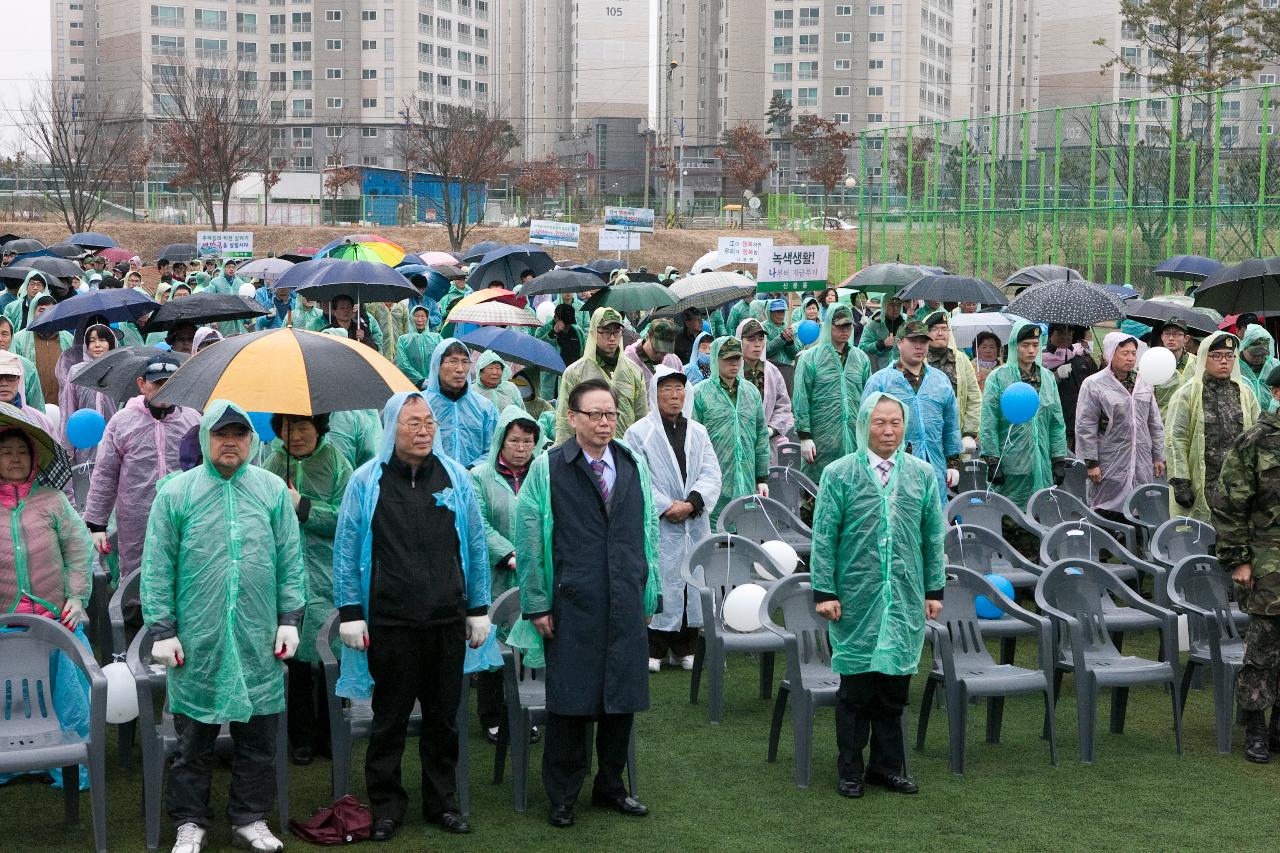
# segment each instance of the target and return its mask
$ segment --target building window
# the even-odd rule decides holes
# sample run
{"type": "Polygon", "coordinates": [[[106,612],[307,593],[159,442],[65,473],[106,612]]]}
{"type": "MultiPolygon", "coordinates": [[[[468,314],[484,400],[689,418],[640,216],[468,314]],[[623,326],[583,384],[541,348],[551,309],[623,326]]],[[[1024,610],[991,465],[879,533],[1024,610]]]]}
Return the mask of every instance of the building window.
{"type": "Polygon", "coordinates": [[[312,170],[314,167],[314,160],[312,156],[308,155],[301,155],[293,157],[293,163],[295,170],[302,171],[312,170]]]}
{"type": "Polygon", "coordinates": [[[334,80],[343,79],[343,68],[326,68],[326,79],[334,80]]]}
{"type": "Polygon", "coordinates": [[[847,59],[838,59],[833,61],[833,70],[838,71],[851,71],[851,60],[847,59]]]}
{"type": "Polygon", "coordinates": [[[333,51],[341,51],[343,48],[343,39],[327,39],[325,44],[326,50],[333,51]]]}
{"type": "Polygon", "coordinates": [[[325,20],[329,22],[339,22],[343,20],[343,10],[337,10],[331,9],[325,11],[325,20]]]}
{"type": "Polygon", "coordinates": [[[377,14],[376,10],[361,10],[361,21],[377,21],[377,14]]]}
{"type": "Polygon", "coordinates": [[[362,69],[361,74],[361,79],[370,80],[378,78],[377,69],[371,69],[362,69]]]}
{"type": "Polygon", "coordinates": [[[791,36],[783,37],[774,36],[773,41],[773,53],[776,55],[790,55],[793,51],[793,40],[791,36]]]}
{"type": "Polygon", "coordinates": [[[361,98],[361,107],[365,109],[373,109],[378,107],[378,99],[376,98],[361,98]]]}
{"type": "Polygon", "coordinates": [[[869,16],[884,16],[887,8],[883,5],[872,5],[868,7],[868,12],[869,16]]]}
{"type": "Polygon", "coordinates": [[[377,138],[379,135],[379,129],[375,127],[361,127],[361,138],[377,138]]]}
{"type": "Polygon", "coordinates": [[[336,126],[328,126],[326,129],[326,137],[331,139],[336,138],[341,138],[344,134],[344,128],[336,126]]]}
{"type": "Polygon", "coordinates": [[[849,124],[851,120],[850,118],[850,114],[846,113],[834,113],[832,119],[839,124],[849,124]]]}
{"type": "Polygon", "coordinates": [[[879,113],[867,113],[867,123],[879,123],[883,122],[883,114],[879,113]]]}
{"type": "Polygon", "coordinates": [[[847,97],[851,96],[851,86],[835,86],[833,89],[833,97],[847,97]]]}
{"type": "Polygon", "coordinates": [[[326,107],[329,109],[342,109],[344,104],[342,97],[329,97],[326,101],[326,107]]]}
{"type": "Polygon", "coordinates": [[[376,50],[378,45],[377,40],[366,39],[361,41],[361,50],[376,50]]]}
{"type": "Polygon", "coordinates": [[[811,106],[816,106],[818,101],[818,91],[816,87],[802,87],[797,90],[797,106],[802,107],[811,106]]]}
{"type": "MultiPolygon", "coordinates": [[[[883,32],[869,32],[869,43],[882,43],[886,41],[886,34],[883,32]]],[[[839,41],[839,35],[849,35],[847,34],[837,34],[837,41],[839,41]]]]}
{"type": "Polygon", "coordinates": [[[872,97],[883,96],[884,92],[882,86],[869,86],[867,90],[867,96],[872,97]]]}
{"type": "Polygon", "coordinates": [[[839,16],[852,16],[852,5],[835,5],[834,15],[839,16]]]}
{"type": "Polygon", "coordinates": [[[868,70],[884,70],[884,59],[872,59],[868,61],[868,70]]]}
{"type": "Polygon", "coordinates": [[[849,44],[852,40],[852,32],[838,32],[834,34],[834,42],[837,44],[849,44]]]}
{"type": "Polygon", "coordinates": [[[1271,73],[1269,74],[1258,74],[1258,84],[1274,84],[1277,78],[1275,73],[1271,73]]]}

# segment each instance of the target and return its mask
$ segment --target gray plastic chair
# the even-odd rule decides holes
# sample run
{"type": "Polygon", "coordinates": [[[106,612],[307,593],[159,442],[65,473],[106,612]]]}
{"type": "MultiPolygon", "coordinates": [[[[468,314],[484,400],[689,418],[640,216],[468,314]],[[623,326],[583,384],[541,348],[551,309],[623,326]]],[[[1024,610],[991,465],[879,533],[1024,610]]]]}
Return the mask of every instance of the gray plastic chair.
{"type": "MultiPolygon", "coordinates": [[[[147,630],[136,633],[127,651],[126,661],[135,681],[139,706],[138,729],[142,746],[144,827],[147,850],[159,849],[161,810],[165,768],[177,747],[177,736],[172,715],[168,708],[164,667],[152,661],[153,639],[147,630]]],[[[277,744],[275,759],[276,787],[276,805],[281,835],[288,833],[289,809],[287,714],[282,712],[278,715],[277,744]]],[[[232,745],[228,726],[224,725],[217,738],[215,748],[221,751],[229,751],[232,745]]],[[[282,672],[285,693],[287,697],[287,672],[282,672]]]]}
{"type": "Polygon", "coordinates": [[[795,442],[786,442],[778,445],[775,456],[778,465],[783,467],[792,468],[799,470],[802,464],[802,460],[800,444],[795,442]]]}
{"type": "Polygon", "coordinates": [[[718,517],[718,532],[731,534],[748,539],[758,544],[780,539],[791,546],[801,558],[807,558],[812,548],[812,530],[793,512],[778,501],[752,494],[740,497],[727,504],[718,517]]]}
{"type": "MultiPolygon", "coordinates": [[[[110,624],[111,652],[113,656],[126,654],[130,640],[124,609],[126,602],[139,602],[140,570],[136,570],[121,579],[106,606],[107,617],[110,624]]],[[[122,767],[127,770],[132,769],[133,749],[137,723],[136,719],[118,725],[118,755],[122,767]]]]}
{"type": "Polygon", "coordinates": [[[1174,610],[1187,615],[1189,632],[1189,651],[1182,679],[1179,699],[1183,708],[1197,668],[1208,669],[1212,678],[1218,753],[1229,753],[1231,749],[1235,683],[1243,662],[1244,641],[1231,606],[1232,581],[1214,556],[1187,556],[1168,575],[1169,601],[1174,610]]]}
{"type": "Polygon", "coordinates": [[[1082,502],[1087,502],[1087,468],[1082,460],[1067,458],[1065,462],[1064,478],[1061,488],[1078,498],[1082,502]]]}
{"type": "MultiPolygon", "coordinates": [[[[65,822],[70,825],[79,822],[79,764],[88,767],[95,850],[106,852],[105,718],[107,699],[107,681],[91,654],[73,634],[55,620],[34,615],[10,613],[0,617],[0,773],[17,773],[57,767],[62,769],[65,822]],[[56,651],[84,674],[90,685],[90,729],[87,741],[73,731],[64,730],[54,707],[51,655],[56,651]]],[[[22,839],[10,837],[15,850],[22,846],[22,839]]]]}
{"type": "Polygon", "coordinates": [[[1135,526],[1139,535],[1139,545],[1143,552],[1147,551],[1152,536],[1160,524],[1170,519],[1170,489],[1165,483],[1150,483],[1135,488],[1126,499],[1123,509],[1123,513],[1126,519],[1135,526]]]}
{"type": "Polygon", "coordinates": [[[1116,522],[1104,518],[1073,494],[1061,488],[1052,487],[1037,491],[1028,499],[1027,512],[1042,528],[1051,529],[1063,523],[1087,522],[1108,532],[1115,538],[1121,541],[1130,552],[1137,550],[1136,530],[1130,525],[1116,522]]]}
{"type": "Polygon", "coordinates": [[[1058,694],[1063,673],[1075,672],[1080,761],[1089,765],[1094,759],[1094,735],[1099,689],[1110,687],[1113,691],[1110,732],[1123,734],[1129,686],[1167,684],[1170,691],[1177,753],[1182,754],[1181,706],[1177,688],[1177,617],[1172,611],[1146,601],[1101,565],[1085,560],[1064,560],[1051,565],[1039,579],[1034,595],[1038,609],[1053,621],[1058,638],[1055,657],[1054,696],[1058,694]],[[1159,622],[1161,661],[1121,654],[1111,640],[1102,605],[1103,597],[1117,597],[1129,607],[1154,617],[1159,622]]]}
{"type": "MultiPolygon", "coordinates": [[[[334,652],[338,637],[338,612],[330,613],[316,637],[316,651],[323,669],[328,708],[332,758],[331,771],[331,794],[335,801],[350,791],[350,769],[355,739],[368,739],[371,730],[373,714],[370,699],[343,700],[334,693],[340,671],[340,664],[334,652]]],[[[469,718],[470,676],[464,673],[462,691],[456,720],[459,736],[459,749],[455,775],[459,806],[462,814],[469,815],[469,739],[467,735],[469,718]]],[[[419,737],[421,729],[421,710],[415,702],[407,730],[408,737],[419,737]]]]}
{"type": "Polygon", "coordinates": [[[688,555],[682,570],[683,580],[696,590],[702,603],[703,623],[694,659],[690,685],[690,702],[697,705],[701,678],[705,668],[708,680],[708,709],[710,722],[718,725],[722,716],[726,659],[729,652],[745,652],[758,655],[760,663],[760,697],[767,700],[771,697],[775,654],[785,649],[782,638],[763,627],[751,633],[740,633],[723,624],[720,610],[723,599],[736,587],[750,583],[769,586],[770,582],[761,578],[754,567],[772,568],[772,560],[757,544],[740,536],[720,532],[700,541],[688,555]]]}
{"type": "Polygon", "coordinates": [[[969,491],[985,491],[988,487],[988,465],[983,459],[968,459],[961,462],[959,481],[957,487],[957,494],[969,491]]]}
{"type": "Polygon", "coordinates": [[[916,748],[924,749],[931,708],[938,686],[943,686],[949,726],[950,763],[953,774],[963,775],[965,763],[967,710],[971,699],[988,696],[987,743],[999,743],[1005,697],[1037,692],[1043,693],[1045,705],[1045,726],[1048,734],[1051,763],[1057,765],[1056,734],[1052,685],[1053,659],[1052,633],[1049,621],[1020,607],[977,572],[961,566],[947,565],[948,578],[942,619],[930,622],[927,634],[933,649],[933,664],[922,696],[916,748]],[[1008,617],[1024,625],[1037,636],[1039,669],[1029,669],[1006,662],[998,663],[992,658],[984,641],[988,624],[998,621],[978,618],[975,597],[983,595],[1008,617]]]}
{"type": "Polygon", "coordinates": [[[801,575],[792,575],[777,582],[768,592],[762,604],[761,614],[765,627],[783,640],[786,653],[786,675],[780,684],[771,722],[767,761],[775,762],[788,699],[792,700],[792,719],[794,743],[795,783],[798,788],[809,788],[811,777],[814,714],[818,707],[835,707],[840,678],[832,670],[826,620],[816,614],[808,577],[801,575]],[[780,625],[771,615],[779,610],[782,620],[780,625]]]}
{"type": "Polygon", "coordinates": [[[1039,543],[1046,530],[1006,497],[988,489],[961,492],[948,502],[944,511],[945,520],[949,524],[959,524],[984,528],[1004,538],[1004,524],[1006,520],[1032,537],[1039,543]]]}
{"type": "Polygon", "coordinates": [[[1145,575],[1153,579],[1153,598],[1157,604],[1165,604],[1167,568],[1139,557],[1108,532],[1088,522],[1069,522],[1057,526],[1048,533],[1041,542],[1041,562],[1046,566],[1064,559],[1075,558],[1088,560],[1098,563],[1125,582],[1137,583],[1140,576],[1145,575]]]}
{"type": "Polygon", "coordinates": [[[1216,541],[1216,530],[1210,525],[1196,519],[1183,516],[1172,518],[1160,525],[1151,538],[1150,549],[1153,559],[1171,567],[1192,556],[1202,556],[1212,554],[1216,541]]]}
{"type": "Polygon", "coordinates": [[[768,483],[770,498],[781,504],[797,515],[805,499],[816,500],[817,485],[797,468],[774,466],[769,469],[769,479],[768,483]]]}
{"type": "Polygon", "coordinates": [[[967,567],[981,574],[996,573],[1006,577],[1015,588],[1030,588],[1034,586],[1043,568],[1025,558],[997,532],[981,527],[965,524],[948,526],[943,537],[947,563],[967,567]]]}
{"type": "MultiPolygon", "coordinates": [[[[510,747],[512,768],[514,807],[519,813],[527,810],[528,777],[530,762],[530,731],[533,726],[546,723],[546,706],[544,670],[525,667],[521,651],[500,643],[504,664],[504,697],[507,708],[507,724],[500,732],[495,752],[494,785],[502,782],[507,751],[510,747]],[[512,732],[520,733],[514,738],[509,737],[512,732]]],[[[521,616],[519,588],[511,588],[490,605],[489,618],[498,636],[504,639],[521,616]]],[[[638,797],[634,726],[628,748],[628,782],[631,795],[638,797]]],[[[593,727],[587,727],[588,755],[591,748],[593,727]]]]}

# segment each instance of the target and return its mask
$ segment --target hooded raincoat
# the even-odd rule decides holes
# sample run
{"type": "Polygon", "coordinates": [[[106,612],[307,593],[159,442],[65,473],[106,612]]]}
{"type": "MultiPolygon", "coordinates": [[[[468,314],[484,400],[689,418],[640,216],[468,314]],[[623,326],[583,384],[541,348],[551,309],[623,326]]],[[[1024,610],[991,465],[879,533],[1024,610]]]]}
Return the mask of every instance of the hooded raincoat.
{"type": "Polygon", "coordinates": [[[938,495],[941,502],[946,500],[946,476],[949,459],[959,456],[962,450],[959,410],[955,394],[947,377],[943,372],[924,364],[922,382],[917,392],[898,368],[896,359],[886,367],[872,375],[863,391],[862,399],[869,399],[872,395],[887,394],[901,401],[910,413],[904,439],[912,455],[930,464],[938,479],[938,495]]]}
{"type": "MultiPolygon", "coordinates": [[[[653,378],[653,372],[648,365],[640,350],[648,336],[649,325],[641,333],[641,338],[623,349],[623,355],[637,367],[641,373],[647,393],[653,378]]],[[[673,369],[682,371],[684,366],[675,354],[673,352],[664,354],[659,364],[673,369]]]]}
{"type": "Polygon", "coordinates": [[[513,533],[517,495],[508,482],[496,469],[507,430],[514,421],[530,421],[536,426],[534,457],[540,454],[542,445],[541,428],[523,408],[508,406],[502,410],[486,461],[472,468],[470,472],[482,513],[491,569],[491,595],[494,599],[515,585],[515,572],[504,565],[498,566],[499,561],[514,553],[513,533]]]}
{"type": "Polygon", "coordinates": [[[1251,323],[1245,330],[1240,343],[1240,354],[1238,361],[1241,377],[1249,385],[1263,412],[1276,411],[1277,405],[1265,381],[1272,371],[1280,366],[1280,360],[1276,356],[1276,342],[1263,326],[1251,323]],[[1268,353],[1261,366],[1255,370],[1244,357],[1244,351],[1262,343],[1266,344],[1268,353]]]}
{"type": "Polygon", "coordinates": [[[818,341],[810,348],[802,352],[795,369],[793,404],[797,434],[802,438],[810,438],[816,443],[817,457],[814,463],[804,463],[803,471],[817,483],[826,466],[858,448],[856,425],[860,398],[871,373],[870,359],[849,340],[843,361],[831,341],[831,326],[837,318],[854,316],[849,306],[838,303],[829,307],[818,341]]]}
{"type": "Polygon", "coordinates": [[[567,367],[561,378],[561,385],[556,407],[556,443],[562,442],[574,434],[568,423],[568,397],[574,387],[587,379],[597,378],[608,381],[618,395],[618,419],[616,429],[620,434],[647,414],[646,391],[643,376],[637,366],[624,356],[621,345],[617,351],[618,359],[616,367],[610,372],[601,367],[597,359],[597,328],[601,314],[606,309],[600,308],[593,313],[589,330],[586,336],[582,358],[567,367]]]}
{"type": "Polygon", "coordinates": [[[1052,460],[1068,456],[1065,426],[1055,376],[1042,366],[1038,354],[1035,364],[1040,376],[1039,409],[1029,422],[1012,426],[1005,418],[1001,404],[1001,396],[1007,387],[1022,381],[1018,364],[1016,339],[1027,321],[1018,321],[1012,326],[1009,361],[990,373],[985,383],[979,443],[984,457],[1000,457],[999,468],[1005,479],[995,490],[1023,508],[1032,494],[1053,484],[1052,460]]]}
{"type": "MultiPolygon", "coordinates": [[[[95,448],[78,449],[72,446],[66,431],[67,421],[73,413],[82,409],[89,409],[99,412],[108,423],[121,407],[115,400],[99,391],[74,384],[73,380],[83,370],[93,363],[84,344],[80,343],[65,352],[62,357],[70,363],[60,381],[58,406],[61,413],[58,438],[76,466],[85,465],[92,462],[96,454],[95,448]]],[[[59,370],[63,368],[63,360],[59,361],[59,370]]]]}
{"type": "Polygon", "coordinates": [[[973,361],[958,346],[953,334],[949,334],[948,347],[951,351],[955,366],[956,381],[953,387],[958,407],[962,435],[977,438],[980,428],[982,395],[973,361]]]}
{"type": "MultiPolygon", "coordinates": [[[[1202,341],[1194,361],[1187,368],[1184,382],[1169,402],[1168,415],[1164,422],[1166,474],[1169,481],[1189,480],[1196,501],[1189,510],[1176,503],[1176,494],[1170,496],[1170,512],[1173,517],[1188,516],[1208,523],[1212,521],[1206,498],[1205,436],[1203,402],[1206,364],[1210,347],[1227,332],[1215,332],[1202,341]]],[[[1230,378],[1240,389],[1240,406],[1242,414],[1241,434],[1255,424],[1260,416],[1260,406],[1248,382],[1241,377],[1240,368],[1241,359],[1237,357],[1230,378]]]]}
{"type": "Polygon", "coordinates": [[[41,293],[49,293],[48,283],[52,278],[33,269],[25,277],[18,291],[18,298],[7,304],[3,310],[3,316],[10,320],[15,335],[26,328],[33,319],[29,282],[34,278],[40,278],[41,282],[45,283],[45,288],[41,293]]]}
{"type": "MultiPolygon", "coordinates": [[[[285,707],[283,664],[273,655],[277,624],[296,624],[305,603],[305,578],[298,522],[288,491],[280,477],[246,462],[228,479],[218,472],[210,460],[210,429],[229,408],[248,415],[225,400],[212,401],[199,423],[204,463],[169,479],[157,492],[147,527],[140,591],[145,624],[160,637],[175,632],[186,654],[184,665],[168,670],[168,702],[172,711],[205,723],[246,722],[250,717],[282,712],[285,707]]],[[[257,451],[256,433],[251,438],[250,458],[257,451]]]]}
{"type": "MultiPolygon", "coordinates": [[[[874,314],[861,333],[858,346],[870,360],[873,370],[878,370],[898,357],[897,344],[887,349],[882,347],[882,341],[897,332],[891,332],[882,309],[874,314]]],[[[896,330],[900,331],[902,326],[907,320],[905,314],[900,313],[896,330]]]]}
{"type": "Polygon", "coordinates": [[[298,512],[305,577],[306,606],[300,629],[300,641],[297,660],[312,662],[317,660],[315,643],[318,632],[333,609],[333,544],[338,511],[352,470],[345,458],[322,436],[313,453],[304,458],[291,457],[283,445],[276,448],[262,464],[265,469],[278,476],[302,495],[304,503],[300,503],[298,512]]]}
{"type": "Polygon", "coordinates": [[[705,340],[709,342],[713,340],[713,336],[707,332],[702,332],[694,339],[691,349],[689,360],[684,363],[682,370],[688,379],[690,388],[705,380],[710,374],[710,357],[708,353],[707,368],[708,372],[704,373],[703,369],[699,362],[699,346],[705,340]]]}
{"type": "Polygon", "coordinates": [[[28,359],[10,350],[0,350],[0,352],[10,352],[21,364],[23,371],[23,389],[20,395],[22,402],[43,412],[45,404],[43,391],[35,365],[28,359]]]}
{"type": "MultiPolygon", "coordinates": [[[[210,293],[238,295],[242,285],[251,282],[236,275],[230,278],[226,277],[225,264],[219,269],[219,272],[208,280],[203,287],[203,292],[210,293]]],[[[231,321],[221,321],[213,324],[225,338],[242,333],[244,329],[244,321],[233,320],[231,321]]]]}
{"type": "Polygon", "coordinates": [[[437,424],[436,444],[439,450],[468,468],[478,465],[487,458],[498,420],[498,409],[475,389],[475,383],[469,382],[461,397],[454,401],[440,391],[439,378],[439,367],[444,353],[452,343],[462,345],[456,338],[445,338],[435,349],[431,359],[428,378],[425,387],[425,398],[433,411],[437,424]]]}
{"type": "MultiPolygon", "coordinates": [[[[785,380],[781,372],[772,362],[766,358],[761,361],[764,373],[764,379],[762,397],[767,427],[772,428],[771,450],[772,458],[776,458],[776,450],[779,445],[788,441],[787,437],[795,425],[791,396],[788,392],[785,380]]],[[[743,329],[740,323],[733,335],[741,341],[743,329]]],[[[746,362],[744,358],[744,372],[746,367],[746,362]]]]}
{"type": "Polygon", "coordinates": [[[490,401],[499,413],[509,406],[515,406],[523,410],[524,404],[518,388],[511,381],[512,372],[510,368],[499,354],[491,350],[487,350],[479,356],[472,369],[471,386],[476,392],[490,401]],[[480,372],[491,364],[501,364],[503,369],[498,385],[489,389],[480,379],[480,372]]]}
{"type": "MultiPolygon", "coordinates": [[[[428,316],[428,324],[423,332],[412,331],[400,336],[396,346],[395,364],[416,387],[422,388],[430,371],[431,356],[441,339],[439,335],[431,330],[428,316]]],[[[426,306],[418,305],[411,311],[411,330],[413,316],[420,312],[425,315],[430,315],[426,306]]]]}
{"type": "MultiPolygon", "coordinates": [[[[397,420],[406,400],[414,395],[431,404],[424,392],[401,392],[392,396],[384,408],[382,438],[377,457],[365,463],[352,474],[338,515],[333,554],[333,604],[337,607],[360,604],[368,621],[373,547],[373,521],[378,502],[383,465],[390,461],[394,452],[397,420]]],[[[433,449],[447,473],[451,487],[435,496],[437,501],[453,510],[459,549],[459,559],[468,609],[490,605],[490,563],[483,520],[470,476],[464,467],[437,447],[433,449]]],[[[344,698],[360,699],[372,696],[374,681],[369,672],[367,652],[343,646],[341,653],[341,672],[335,692],[344,698]]],[[[490,669],[503,665],[496,645],[496,632],[491,632],[488,641],[478,649],[467,648],[464,667],[467,673],[490,669]]]]}
{"type": "Polygon", "coordinates": [[[693,419],[705,427],[720,465],[721,477],[720,496],[711,513],[710,522],[713,528],[724,506],[737,497],[754,494],[757,484],[767,482],[770,454],[768,431],[761,397],[754,385],[738,376],[735,395],[732,399],[719,379],[718,368],[719,353],[725,342],[733,339],[717,338],[712,345],[711,357],[713,376],[694,390],[693,419]]]}
{"type": "MultiPolygon", "coordinates": [[[[918,669],[925,628],[924,603],[927,595],[938,597],[945,586],[942,507],[934,471],[927,463],[906,454],[901,446],[892,455],[893,464],[887,485],[881,485],[879,475],[872,470],[867,451],[870,416],[878,401],[897,399],[882,393],[871,393],[862,402],[856,419],[860,449],[828,466],[820,485],[814,512],[811,578],[815,601],[840,600],[842,617],[828,626],[834,672],[844,676],[872,672],[894,675],[914,675],[918,669]]],[[[904,406],[903,415],[909,431],[911,415],[904,406]]]]}
{"type": "MultiPolygon", "coordinates": [[[[52,436],[56,436],[56,432],[49,422],[42,404],[39,408],[35,404],[28,402],[27,390],[32,383],[32,378],[35,374],[35,367],[15,353],[0,351],[0,361],[11,367],[15,367],[20,371],[19,384],[21,389],[11,404],[19,408],[31,419],[52,436]]],[[[35,379],[35,386],[39,388],[38,375],[35,379]]]]}
{"type": "MultiPolygon", "coordinates": [[[[705,507],[713,507],[719,502],[721,483],[720,465],[706,428],[696,421],[688,420],[684,449],[685,463],[683,476],[657,406],[657,383],[665,376],[676,372],[661,364],[657,369],[649,393],[650,413],[630,428],[625,435],[626,444],[643,458],[649,467],[653,496],[654,511],[660,520],[658,546],[663,610],[655,615],[649,626],[653,631],[678,632],[684,624],[692,627],[704,624],[701,601],[697,590],[688,588],[682,576],[682,570],[689,553],[698,542],[711,535],[710,515],[706,510],[681,522],[672,522],[662,517],[676,500],[685,500],[693,491],[701,495],[705,507]]],[[[693,395],[693,389],[686,384],[686,395],[693,395]]]]}
{"type": "Polygon", "coordinates": [[[154,418],[140,395],[127,401],[123,408],[112,417],[98,446],[83,515],[85,521],[105,528],[114,510],[115,514],[121,578],[125,576],[141,564],[148,519],[157,484],[167,473],[180,470],[179,451],[181,440],[200,420],[199,414],[190,409],[179,407],[172,409],[161,419],[154,418]]]}

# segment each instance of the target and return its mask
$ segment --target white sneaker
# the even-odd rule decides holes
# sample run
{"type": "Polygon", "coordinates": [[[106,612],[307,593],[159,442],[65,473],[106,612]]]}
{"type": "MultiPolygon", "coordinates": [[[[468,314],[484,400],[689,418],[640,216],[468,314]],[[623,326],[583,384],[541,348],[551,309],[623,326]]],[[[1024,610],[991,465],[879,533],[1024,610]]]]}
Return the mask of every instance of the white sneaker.
{"type": "Polygon", "coordinates": [[[691,671],[693,668],[695,659],[693,655],[689,655],[681,658],[680,663],[681,668],[686,671],[691,671]]]}
{"type": "Polygon", "coordinates": [[[241,826],[233,827],[232,838],[234,846],[246,848],[261,853],[275,853],[284,849],[283,843],[273,835],[265,821],[260,820],[241,826]]]}
{"type": "Polygon", "coordinates": [[[184,823],[177,828],[177,835],[171,853],[202,853],[206,843],[206,830],[194,823],[184,823]]]}
{"type": "Polygon", "coordinates": [[[648,660],[649,673],[656,673],[660,671],[662,660],[659,658],[650,657],[648,660]]]}

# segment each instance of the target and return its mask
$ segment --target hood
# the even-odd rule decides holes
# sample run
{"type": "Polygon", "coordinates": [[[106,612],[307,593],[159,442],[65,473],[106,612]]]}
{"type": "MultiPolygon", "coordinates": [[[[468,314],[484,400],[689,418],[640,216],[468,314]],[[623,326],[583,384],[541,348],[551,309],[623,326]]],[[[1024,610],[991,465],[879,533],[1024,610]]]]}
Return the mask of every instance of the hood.
{"type": "MultiPolygon", "coordinates": [[[[1017,349],[1017,337],[1023,328],[1030,326],[1040,326],[1025,319],[1019,319],[1013,323],[1008,340],[1008,357],[1002,369],[1012,370],[1014,381],[1021,381],[1021,376],[1018,364],[1017,349]]],[[[1035,360],[1036,364],[1043,367],[1044,347],[1043,335],[1041,335],[1041,347],[1035,360]]]]}
{"type": "Polygon", "coordinates": [[[902,460],[905,438],[910,427],[908,411],[901,401],[891,395],[880,392],[872,392],[862,402],[859,409],[856,428],[859,447],[865,450],[869,448],[870,417],[875,406],[882,400],[888,400],[897,405],[902,411],[904,422],[904,440],[895,451],[893,460],[896,467],[902,460]]]}
{"type": "MultiPolygon", "coordinates": [[[[1196,382],[1202,382],[1205,374],[1209,349],[1216,341],[1223,337],[1235,337],[1226,331],[1219,331],[1208,336],[1202,340],[1193,362],[1189,365],[1192,369],[1190,380],[1196,382]]],[[[1238,383],[1241,381],[1240,363],[1242,359],[1238,356],[1234,363],[1230,379],[1238,383]]]]}
{"type": "MultiPolygon", "coordinates": [[[[583,347],[583,353],[582,358],[589,363],[595,363],[597,350],[597,338],[596,334],[599,320],[605,307],[596,308],[592,314],[589,327],[583,347]]],[[[621,357],[623,348],[620,343],[618,355],[621,357]]]]}
{"type": "Polygon", "coordinates": [[[424,328],[424,333],[430,330],[430,312],[424,304],[419,303],[414,306],[410,312],[410,320],[408,328],[408,332],[412,334],[419,334],[413,322],[413,315],[421,311],[427,317],[427,324],[424,328]]]}
{"type": "MultiPolygon", "coordinates": [[[[382,427],[381,442],[378,451],[378,461],[384,464],[390,461],[394,452],[395,440],[399,413],[409,398],[414,397],[421,399],[431,409],[430,404],[424,392],[420,391],[400,392],[393,395],[385,405],[381,413],[382,427]]],[[[433,445],[433,453],[435,453],[435,445],[433,445]]]]}
{"type": "Polygon", "coordinates": [[[192,347],[192,353],[198,353],[201,345],[211,336],[217,336],[221,339],[220,334],[216,328],[211,326],[201,326],[196,331],[193,338],[192,347]]]}
{"type": "MultiPolygon", "coordinates": [[[[431,356],[428,377],[424,386],[424,390],[440,393],[438,371],[443,354],[451,344],[458,344],[465,348],[465,344],[453,336],[441,340],[436,346],[431,356]]],[[[468,382],[468,392],[471,384],[468,382]]]]}
{"type": "Polygon", "coordinates": [[[1247,327],[1241,339],[1240,345],[1241,353],[1238,362],[1243,359],[1243,351],[1253,345],[1265,341],[1268,346],[1268,358],[1275,358],[1277,354],[1275,341],[1271,334],[1262,326],[1257,324],[1252,324],[1247,327]]]}
{"type": "Polygon", "coordinates": [[[684,367],[696,367],[699,347],[704,338],[709,339],[713,336],[709,333],[704,331],[699,333],[694,339],[691,349],[689,360],[685,363],[684,367]]]}
{"type": "MultiPolygon", "coordinates": [[[[205,469],[213,476],[222,477],[210,459],[210,429],[223,415],[229,409],[239,413],[249,420],[246,410],[227,400],[219,399],[210,402],[201,418],[199,428],[199,441],[205,469]]],[[[253,459],[257,458],[261,446],[256,430],[250,428],[251,440],[248,458],[234,476],[238,477],[243,470],[251,465],[253,459]]],[[[143,399],[140,397],[132,399],[143,399]]]]}
{"type": "MultiPolygon", "coordinates": [[[[827,315],[823,319],[819,337],[815,345],[820,347],[825,346],[834,348],[831,337],[831,329],[837,319],[846,318],[853,320],[853,311],[851,307],[843,303],[836,303],[828,307],[827,315]]],[[[851,338],[848,345],[853,346],[853,339],[851,338]]]]}
{"type": "MultiPolygon", "coordinates": [[[[656,418],[660,419],[657,403],[657,391],[660,380],[667,376],[674,375],[685,375],[682,371],[678,371],[664,364],[660,364],[655,367],[653,376],[648,388],[648,396],[649,412],[656,418]]],[[[685,386],[685,396],[682,414],[687,418],[692,417],[693,393],[694,389],[692,384],[686,381],[685,386]]]]}
{"type": "Polygon", "coordinates": [[[479,379],[480,371],[493,364],[502,364],[503,370],[499,385],[510,380],[512,374],[510,368],[499,354],[491,350],[485,350],[474,363],[470,380],[478,385],[482,384],[479,379]]]}
{"type": "Polygon", "coordinates": [[[1115,352],[1120,345],[1130,341],[1134,342],[1137,346],[1139,359],[1145,351],[1146,347],[1136,336],[1120,331],[1113,331],[1105,334],[1102,345],[1103,363],[1109,365],[1115,352]]]}
{"type": "Polygon", "coordinates": [[[518,421],[524,421],[535,426],[535,451],[531,461],[541,453],[542,445],[542,430],[536,419],[525,410],[515,405],[508,405],[500,412],[498,422],[487,458],[490,468],[495,469],[506,432],[511,423],[518,421]]]}

